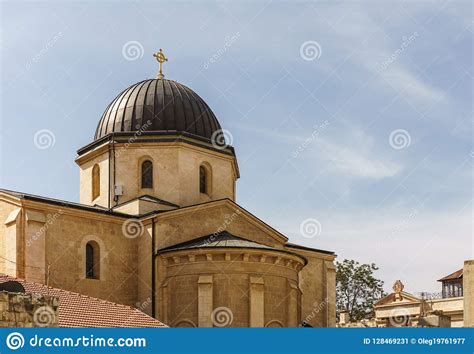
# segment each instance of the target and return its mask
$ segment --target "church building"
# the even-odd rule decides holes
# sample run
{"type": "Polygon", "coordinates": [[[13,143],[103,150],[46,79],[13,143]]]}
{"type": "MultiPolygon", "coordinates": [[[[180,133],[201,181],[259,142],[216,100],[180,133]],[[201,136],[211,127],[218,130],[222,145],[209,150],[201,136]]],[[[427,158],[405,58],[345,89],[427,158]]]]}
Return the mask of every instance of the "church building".
{"type": "MultiPolygon", "coordinates": [[[[0,273],[137,308],[171,327],[296,327],[303,322],[320,327],[334,326],[336,315],[335,302],[336,282],[333,252],[305,247],[290,243],[287,237],[239,205],[236,200],[236,183],[240,175],[235,149],[226,144],[224,132],[215,114],[198,94],[183,84],[164,78],[161,67],[166,58],[161,50],[155,56],[161,66],[157,79],[147,79],[134,84],[122,91],[108,104],[97,125],[93,142],[79,149],[76,159],[80,175],[80,202],[76,203],[2,189],[0,193],[0,273]]],[[[59,175],[57,180],[49,183],[66,183],[59,175]]]]}

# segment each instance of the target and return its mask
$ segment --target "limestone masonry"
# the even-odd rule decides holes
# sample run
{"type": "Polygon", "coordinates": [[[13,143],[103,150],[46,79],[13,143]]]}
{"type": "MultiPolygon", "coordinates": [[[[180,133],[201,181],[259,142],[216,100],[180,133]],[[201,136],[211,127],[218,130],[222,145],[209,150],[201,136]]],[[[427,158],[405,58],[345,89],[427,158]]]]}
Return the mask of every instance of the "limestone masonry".
{"type": "Polygon", "coordinates": [[[158,78],[137,83],[120,93],[107,107],[97,127],[94,141],[79,150],[76,160],[80,173],[80,204],[6,190],[0,190],[0,272],[16,277],[135,307],[170,326],[187,327],[233,326],[272,327],[298,326],[303,320],[313,326],[335,326],[335,253],[291,244],[285,236],[236,203],[236,182],[240,175],[234,147],[226,144],[219,122],[205,102],[191,89],[174,81],[158,78]]]}

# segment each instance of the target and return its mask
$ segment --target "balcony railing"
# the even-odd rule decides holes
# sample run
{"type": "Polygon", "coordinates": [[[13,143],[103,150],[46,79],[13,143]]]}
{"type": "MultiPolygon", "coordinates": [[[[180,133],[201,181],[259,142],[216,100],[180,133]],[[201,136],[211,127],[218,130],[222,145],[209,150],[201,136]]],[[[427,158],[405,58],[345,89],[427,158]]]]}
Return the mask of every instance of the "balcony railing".
{"type": "Polygon", "coordinates": [[[426,300],[433,300],[440,299],[444,297],[442,292],[418,292],[413,295],[417,296],[419,298],[426,300]]]}

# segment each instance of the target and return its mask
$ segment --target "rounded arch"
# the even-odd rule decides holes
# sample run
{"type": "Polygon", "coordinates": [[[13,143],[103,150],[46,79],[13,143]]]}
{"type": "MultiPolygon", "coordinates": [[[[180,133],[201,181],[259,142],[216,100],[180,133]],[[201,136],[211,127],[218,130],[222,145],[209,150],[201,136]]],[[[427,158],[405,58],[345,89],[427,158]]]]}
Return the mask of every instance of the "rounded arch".
{"type": "Polygon", "coordinates": [[[203,161],[199,166],[199,192],[203,194],[206,194],[210,196],[212,192],[212,169],[211,165],[207,162],[203,161]]]}
{"type": "Polygon", "coordinates": [[[91,187],[92,193],[92,201],[99,197],[100,195],[100,166],[97,164],[95,164],[92,169],[92,189],[91,187]]]}
{"type": "Polygon", "coordinates": [[[100,246],[96,241],[92,240],[87,242],[85,248],[85,277],[89,279],[100,279],[100,262],[101,258],[100,255],[100,246]]]}
{"type": "Polygon", "coordinates": [[[192,321],[188,319],[182,319],[184,320],[179,320],[174,327],[178,327],[185,328],[183,327],[191,328],[191,327],[195,328],[197,327],[195,323],[192,321]]]}
{"type": "Polygon", "coordinates": [[[151,156],[143,156],[139,159],[138,164],[138,179],[139,189],[153,189],[154,185],[155,174],[154,169],[155,171],[154,161],[151,156]]]}
{"type": "Polygon", "coordinates": [[[266,327],[284,327],[283,323],[281,321],[277,320],[272,320],[268,322],[265,326],[266,327]]]}
{"type": "Polygon", "coordinates": [[[105,280],[107,272],[107,265],[104,261],[104,256],[106,253],[106,248],[104,243],[101,238],[95,235],[91,234],[85,236],[82,240],[78,250],[78,255],[80,275],[80,279],[86,279],[105,280]],[[94,261],[94,277],[89,277],[87,273],[87,266],[88,258],[87,253],[88,245],[92,246],[94,251],[92,260],[94,261]]]}

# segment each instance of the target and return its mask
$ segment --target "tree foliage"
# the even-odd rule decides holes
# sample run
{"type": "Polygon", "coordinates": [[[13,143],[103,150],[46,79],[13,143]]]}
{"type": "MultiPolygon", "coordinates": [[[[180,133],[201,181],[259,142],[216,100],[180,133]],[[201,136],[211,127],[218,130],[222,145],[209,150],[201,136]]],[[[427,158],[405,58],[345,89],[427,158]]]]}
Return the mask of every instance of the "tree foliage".
{"type": "Polygon", "coordinates": [[[376,279],[373,274],[379,268],[374,264],[360,264],[353,260],[344,259],[344,262],[336,262],[337,269],[336,274],[337,291],[336,298],[338,313],[343,310],[349,311],[350,321],[356,321],[370,317],[373,313],[373,307],[374,303],[385,295],[383,288],[383,281],[376,279]]]}

